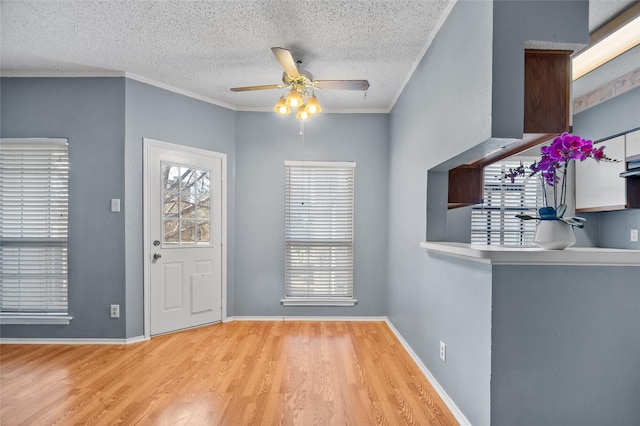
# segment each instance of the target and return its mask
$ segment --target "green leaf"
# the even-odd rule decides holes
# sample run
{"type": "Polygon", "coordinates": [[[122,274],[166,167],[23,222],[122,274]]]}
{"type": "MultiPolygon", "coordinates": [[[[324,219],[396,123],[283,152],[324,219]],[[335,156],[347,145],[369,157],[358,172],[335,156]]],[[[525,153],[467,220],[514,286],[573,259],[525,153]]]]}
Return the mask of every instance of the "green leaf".
{"type": "Polygon", "coordinates": [[[514,217],[516,217],[523,220],[538,220],[539,218],[540,217],[536,217],[528,215],[521,215],[519,214],[514,217]]]}
{"type": "Polygon", "coordinates": [[[579,228],[583,228],[586,221],[586,219],[578,217],[570,217],[568,218],[562,218],[558,219],[561,220],[566,223],[572,226],[579,228]]]}
{"type": "Polygon", "coordinates": [[[556,212],[556,217],[558,218],[562,218],[567,208],[566,204],[560,204],[557,209],[556,212]]]}

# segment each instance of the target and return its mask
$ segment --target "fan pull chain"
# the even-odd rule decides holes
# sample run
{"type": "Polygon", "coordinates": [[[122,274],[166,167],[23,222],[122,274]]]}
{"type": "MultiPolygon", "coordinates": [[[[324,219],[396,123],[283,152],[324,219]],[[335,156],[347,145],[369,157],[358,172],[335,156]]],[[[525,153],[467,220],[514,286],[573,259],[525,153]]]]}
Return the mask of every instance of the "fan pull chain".
{"type": "Polygon", "coordinates": [[[305,148],[304,129],[304,121],[300,121],[300,130],[299,134],[301,138],[302,148],[302,161],[306,160],[305,159],[305,148]]]}
{"type": "MultiPolygon", "coordinates": [[[[308,196],[310,189],[310,183],[309,178],[310,180],[308,169],[302,178],[306,180],[306,191],[303,191],[301,205],[304,206],[307,199],[306,196],[308,196]]],[[[304,125],[304,119],[300,123],[300,130],[299,134],[301,139],[302,149],[302,157],[301,161],[305,161],[305,148],[304,125]]]]}

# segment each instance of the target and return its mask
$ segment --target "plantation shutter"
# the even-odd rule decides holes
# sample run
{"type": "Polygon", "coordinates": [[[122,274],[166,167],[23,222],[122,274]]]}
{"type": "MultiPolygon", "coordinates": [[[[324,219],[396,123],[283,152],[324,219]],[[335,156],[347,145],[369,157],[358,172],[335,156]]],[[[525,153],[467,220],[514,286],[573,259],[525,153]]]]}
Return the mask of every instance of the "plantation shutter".
{"type": "Polygon", "coordinates": [[[285,162],[285,298],[310,298],[353,299],[353,262],[354,204],[354,179],[355,163],[321,162],[285,162]]]}
{"type": "Polygon", "coordinates": [[[0,313],[65,314],[68,310],[68,280],[67,257],[68,217],[68,181],[69,163],[67,139],[2,139],[0,143],[0,313]]]}
{"type": "Polygon", "coordinates": [[[533,237],[536,227],[536,221],[531,220],[527,221],[514,217],[518,214],[527,214],[535,216],[539,208],[543,206],[542,185],[537,177],[528,178],[521,176],[516,178],[513,184],[509,178],[502,177],[511,168],[517,168],[520,164],[520,160],[504,160],[485,167],[484,174],[484,194],[483,203],[472,207],[471,240],[472,244],[519,246],[533,245],[533,237]]]}

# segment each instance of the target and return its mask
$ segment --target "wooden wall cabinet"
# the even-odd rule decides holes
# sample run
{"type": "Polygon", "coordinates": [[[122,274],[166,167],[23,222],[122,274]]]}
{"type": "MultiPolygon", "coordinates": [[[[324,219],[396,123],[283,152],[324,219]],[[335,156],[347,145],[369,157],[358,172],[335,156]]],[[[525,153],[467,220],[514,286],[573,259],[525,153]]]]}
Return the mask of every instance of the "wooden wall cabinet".
{"type": "Polygon", "coordinates": [[[455,208],[482,203],[484,182],[483,171],[485,166],[550,140],[562,132],[569,131],[570,87],[570,51],[532,50],[526,49],[525,56],[523,137],[521,143],[516,143],[496,154],[490,154],[471,163],[462,165],[449,171],[448,208],[455,208]]]}
{"type": "Polygon", "coordinates": [[[561,133],[569,130],[570,92],[570,51],[538,50],[525,50],[524,126],[524,133],[561,133]]]}
{"type": "Polygon", "coordinates": [[[477,204],[481,203],[483,199],[484,187],[484,169],[481,167],[458,167],[449,171],[448,188],[448,205],[450,209],[453,208],[477,204]]]}

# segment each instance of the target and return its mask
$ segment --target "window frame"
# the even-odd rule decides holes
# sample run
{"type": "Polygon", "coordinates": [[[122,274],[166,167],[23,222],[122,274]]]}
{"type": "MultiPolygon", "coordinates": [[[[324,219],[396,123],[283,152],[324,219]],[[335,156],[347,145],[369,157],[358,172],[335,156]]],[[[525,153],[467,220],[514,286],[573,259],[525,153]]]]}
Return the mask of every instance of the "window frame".
{"type": "MultiPolygon", "coordinates": [[[[280,300],[284,306],[354,306],[357,302],[354,296],[355,232],[355,162],[319,161],[285,161],[285,211],[284,216],[285,224],[285,290],[285,297],[280,300]],[[336,244],[331,246],[331,238],[301,238],[291,237],[292,234],[309,232],[309,227],[296,227],[291,218],[292,199],[296,195],[292,195],[291,180],[291,172],[302,173],[304,169],[326,172],[332,169],[337,169],[340,173],[349,175],[349,181],[346,186],[351,190],[344,199],[340,199],[339,203],[346,202],[350,209],[341,219],[347,218],[351,220],[344,226],[334,229],[335,233],[344,236],[343,230],[351,237],[347,240],[340,238],[335,238],[336,244]],[[343,251],[346,247],[348,269],[346,273],[348,278],[345,282],[344,276],[337,281],[338,294],[346,289],[348,294],[340,294],[334,295],[326,294],[315,296],[291,293],[291,277],[292,269],[288,267],[291,261],[290,251],[296,247],[307,247],[311,250],[321,248],[338,247],[343,251]]],[[[337,192],[333,193],[330,200],[334,200],[337,192]]],[[[322,290],[322,284],[318,284],[318,291],[322,290]]],[[[337,254],[334,260],[342,256],[337,254]]],[[[345,204],[339,204],[344,208],[345,204]]]]}
{"type": "MultiPolygon", "coordinates": [[[[39,309],[28,309],[23,306],[27,299],[16,301],[13,309],[9,309],[10,303],[0,303],[0,324],[68,324],[73,317],[69,315],[68,258],[69,170],[69,153],[68,140],[64,138],[1,138],[0,143],[0,161],[4,170],[0,170],[0,196],[3,206],[8,206],[5,211],[0,210],[0,215],[4,218],[0,230],[0,247],[8,249],[9,254],[19,263],[21,259],[31,265],[50,265],[42,268],[36,272],[45,276],[55,271],[57,276],[51,287],[51,282],[43,284],[41,279],[39,284],[33,287],[38,291],[48,293],[48,288],[54,288],[53,296],[49,294],[41,300],[33,299],[34,302],[40,303],[39,309]],[[25,210],[16,211],[12,206],[26,204],[25,200],[33,202],[34,198],[28,199],[21,193],[19,197],[12,195],[16,187],[23,188],[25,184],[23,166],[30,159],[24,154],[11,155],[9,151],[5,151],[10,146],[15,147],[22,144],[28,145],[31,152],[41,152],[50,156],[58,156],[57,160],[42,161],[32,158],[32,165],[41,166],[46,165],[48,186],[37,189],[41,192],[35,200],[45,202],[49,207],[45,213],[50,219],[46,221],[39,217],[35,219],[25,219],[25,210]],[[46,248],[61,248],[46,255],[46,262],[37,254],[24,254],[10,248],[35,249],[41,251],[46,248]],[[15,174],[6,172],[9,166],[17,166],[23,179],[15,186],[15,174]],[[49,223],[44,230],[33,231],[34,224],[49,223]],[[57,151],[43,148],[46,146],[65,146],[57,151]],[[6,225],[7,218],[14,222],[14,226],[6,225]],[[56,182],[52,181],[52,176],[56,176],[56,182]]],[[[6,272],[11,260],[6,260],[3,255],[0,264],[0,275],[14,276],[17,283],[5,291],[15,292],[20,286],[20,277],[24,266],[16,268],[18,272],[6,272]]],[[[4,278],[0,284],[0,292],[4,292],[3,283],[7,282],[4,278]]],[[[40,179],[37,173],[32,173],[30,177],[40,179]]],[[[42,209],[37,207],[39,214],[42,209]]]]}

